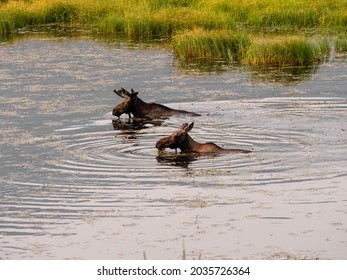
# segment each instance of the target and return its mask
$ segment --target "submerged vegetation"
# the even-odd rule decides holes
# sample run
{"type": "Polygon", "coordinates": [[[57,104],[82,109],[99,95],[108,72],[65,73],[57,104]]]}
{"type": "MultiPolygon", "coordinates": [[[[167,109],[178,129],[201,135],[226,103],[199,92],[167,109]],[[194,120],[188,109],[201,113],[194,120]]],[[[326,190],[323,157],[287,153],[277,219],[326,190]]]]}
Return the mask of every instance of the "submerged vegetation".
{"type": "Polygon", "coordinates": [[[329,36],[335,36],[335,52],[346,52],[347,14],[347,0],[254,0],[250,1],[232,0],[103,0],[99,1],[91,0],[0,0],[0,34],[10,34],[22,28],[45,24],[62,24],[89,30],[96,33],[124,36],[131,39],[139,38],[150,39],[161,38],[172,39],[172,45],[177,55],[182,58],[222,59],[231,62],[238,62],[256,65],[305,65],[320,60],[330,50],[326,39],[315,39],[311,36],[303,36],[311,33],[329,36]]]}

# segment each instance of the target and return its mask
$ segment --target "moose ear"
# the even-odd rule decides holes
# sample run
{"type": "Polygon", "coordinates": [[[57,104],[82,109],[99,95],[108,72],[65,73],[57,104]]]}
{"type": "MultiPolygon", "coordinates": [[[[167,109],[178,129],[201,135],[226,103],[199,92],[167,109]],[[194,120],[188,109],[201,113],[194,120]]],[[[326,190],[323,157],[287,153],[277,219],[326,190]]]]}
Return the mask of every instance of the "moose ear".
{"type": "Polygon", "coordinates": [[[123,98],[125,97],[123,89],[119,90],[118,91],[116,90],[113,91],[120,97],[123,98]]]}
{"type": "Polygon", "coordinates": [[[185,130],[186,130],[187,126],[188,128],[188,123],[185,123],[181,125],[180,129],[185,130]]]}
{"type": "Polygon", "coordinates": [[[131,93],[129,95],[130,97],[134,97],[138,95],[138,92],[136,92],[132,89],[131,88],[131,93]]]}
{"type": "Polygon", "coordinates": [[[194,122],[193,122],[190,124],[189,125],[185,130],[186,132],[190,131],[193,127],[194,126],[194,122]]]}

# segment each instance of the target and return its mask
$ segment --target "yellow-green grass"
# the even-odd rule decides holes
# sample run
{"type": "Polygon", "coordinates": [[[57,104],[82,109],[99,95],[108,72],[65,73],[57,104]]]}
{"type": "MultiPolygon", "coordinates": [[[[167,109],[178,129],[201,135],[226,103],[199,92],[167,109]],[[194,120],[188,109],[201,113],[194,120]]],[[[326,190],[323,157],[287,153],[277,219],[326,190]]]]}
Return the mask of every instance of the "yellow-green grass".
{"type": "Polygon", "coordinates": [[[309,39],[296,36],[280,36],[261,38],[257,37],[253,38],[242,33],[221,31],[207,31],[198,29],[193,31],[185,32],[174,37],[173,42],[173,47],[177,56],[186,60],[196,59],[211,60],[216,59],[231,62],[239,62],[250,65],[277,66],[293,66],[308,65],[319,61],[329,54],[330,50],[330,46],[327,40],[323,39],[309,39]]]}
{"type": "Polygon", "coordinates": [[[300,28],[321,27],[333,28],[346,30],[347,18],[347,1],[343,0],[339,1],[335,0],[276,0],[251,0],[247,1],[239,0],[207,0],[204,2],[211,2],[215,9],[231,14],[236,22],[241,22],[250,26],[261,27],[290,27],[296,29],[300,28]]]}
{"type": "Polygon", "coordinates": [[[151,39],[159,37],[172,38],[172,46],[177,55],[186,59],[191,59],[195,58],[224,60],[230,62],[239,62],[251,65],[306,65],[322,59],[329,51],[329,45],[326,40],[307,39],[302,33],[313,30],[327,36],[342,34],[335,42],[335,49],[342,52],[346,51],[347,11],[347,0],[209,0],[52,0],[0,0],[0,34],[9,34],[17,29],[30,26],[54,23],[81,27],[100,33],[105,33],[115,36],[125,36],[132,39],[144,38],[151,39]],[[281,31],[282,35],[275,36],[272,31],[281,31]]]}
{"type": "Polygon", "coordinates": [[[187,60],[194,59],[213,60],[211,59],[225,60],[231,62],[240,62],[242,58],[249,46],[250,42],[248,36],[243,33],[221,30],[215,30],[208,31],[201,29],[195,29],[197,30],[187,31],[177,35],[173,39],[173,47],[175,52],[178,56],[187,60]]]}
{"type": "Polygon", "coordinates": [[[243,62],[250,65],[275,66],[298,66],[309,65],[320,61],[330,54],[330,47],[329,42],[325,39],[309,39],[296,36],[277,37],[272,38],[254,38],[244,57],[243,62]]]}
{"type": "Polygon", "coordinates": [[[335,38],[334,45],[335,52],[340,53],[346,53],[347,51],[347,36],[337,36],[339,37],[335,38]]]}
{"type": "Polygon", "coordinates": [[[259,29],[268,28],[290,29],[295,30],[306,28],[324,28],[347,31],[347,0],[247,0],[140,0],[21,0],[1,0],[0,5],[0,33],[7,33],[27,25],[50,23],[59,23],[81,25],[103,32],[114,33],[120,32],[132,37],[141,36],[170,36],[183,29],[193,29],[199,27],[207,29],[233,29],[236,25],[249,26],[259,29]]]}
{"type": "Polygon", "coordinates": [[[131,38],[142,37],[149,38],[164,37],[169,38],[174,34],[183,30],[199,27],[209,30],[218,28],[228,30],[235,27],[235,23],[225,18],[218,17],[218,15],[209,13],[208,11],[192,10],[187,7],[174,7],[176,8],[158,10],[151,12],[145,12],[140,8],[134,8],[132,13],[122,15],[110,13],[98,24],[98,29],[104,33],[119,33],[131,38]]]}

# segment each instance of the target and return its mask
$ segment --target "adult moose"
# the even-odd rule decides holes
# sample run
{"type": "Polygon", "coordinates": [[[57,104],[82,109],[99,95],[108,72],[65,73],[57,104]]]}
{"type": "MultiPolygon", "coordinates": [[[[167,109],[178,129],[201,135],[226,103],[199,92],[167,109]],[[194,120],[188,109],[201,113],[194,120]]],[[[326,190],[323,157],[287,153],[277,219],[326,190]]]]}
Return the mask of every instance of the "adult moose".
{"type": "Polygon", "coordinates": [[[119,117],[124,113],[129,115],[129,119],[131,117],[131,113],[135,118],[143,118],[152,119],[167,118],[174,115],[184,114],[192,116],[199,116],[199,114],[182,110],[172,109],[163,105],[154,103],[147,103],[142,100],[138,97],[138,93],[131,89],[131,92],[129,92],[123,88],[119,90],[113,90],[117,95],[124,99],[124,100],[113,108],[112,113],[115,116],[119,117]]]}
{"type": "Polygon", "coordinates": [[[193,127],[194,122],[190,123],[192,124],[184,123],[179,130],[166,137],[163,138],[157,141],[156,146],[157,150],[163,150],[167,148],[175,149],[177,153],[177,147],[184,153],[205,153],[203,154],[210,153],[249,153],[252,151],[241,149],[226,149],[219,146],[214,143],[210,142],[202,144],[197,142],[190,137],[188,133],[193,127]]]}

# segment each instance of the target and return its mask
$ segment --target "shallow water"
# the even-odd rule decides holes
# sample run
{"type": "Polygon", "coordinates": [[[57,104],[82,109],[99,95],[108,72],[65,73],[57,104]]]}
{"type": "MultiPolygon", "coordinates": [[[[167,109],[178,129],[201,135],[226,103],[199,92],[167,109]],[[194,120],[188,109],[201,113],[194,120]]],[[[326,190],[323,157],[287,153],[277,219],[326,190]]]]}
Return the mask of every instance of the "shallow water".
{"type": "Polygon", "coordinates": [[[171,52],[154,45],[137,45],[86,38],[45,37],[41,36],[1,43],[0,48],[1,106],[0,141],[1,154],[0,181],[0,257],[4,259],[142,259],[144,251],[149,259],[181,259],[184,251],[188,259],[215,259],[222,258],[242,259],[295,258],[347,259],[347,163],[347,93],[346,89],[347,65],[343,58],[332,57],[323,64],[305,69],[289,69],[283,72],[233,67],[188,66],[176,61],[171,52]],[[201,113],[200,118],[173,117],[167,120],[151,122],[129,121],[125,116],[118,120],[112,118],[111,108],[121,100],[112,91],[121,87],[134,88],[144,100],[164,103],[168,106],[201,113]],[[170,150],[160,157],[154,146],[158,139],[176,130],[185,122],[195,122],[190,135],[199,142],[212,141],[226,148],[241,148],[253,150],[251,154],[231,154],[215,156],[197,156],[177,155],[170,150]]]}

